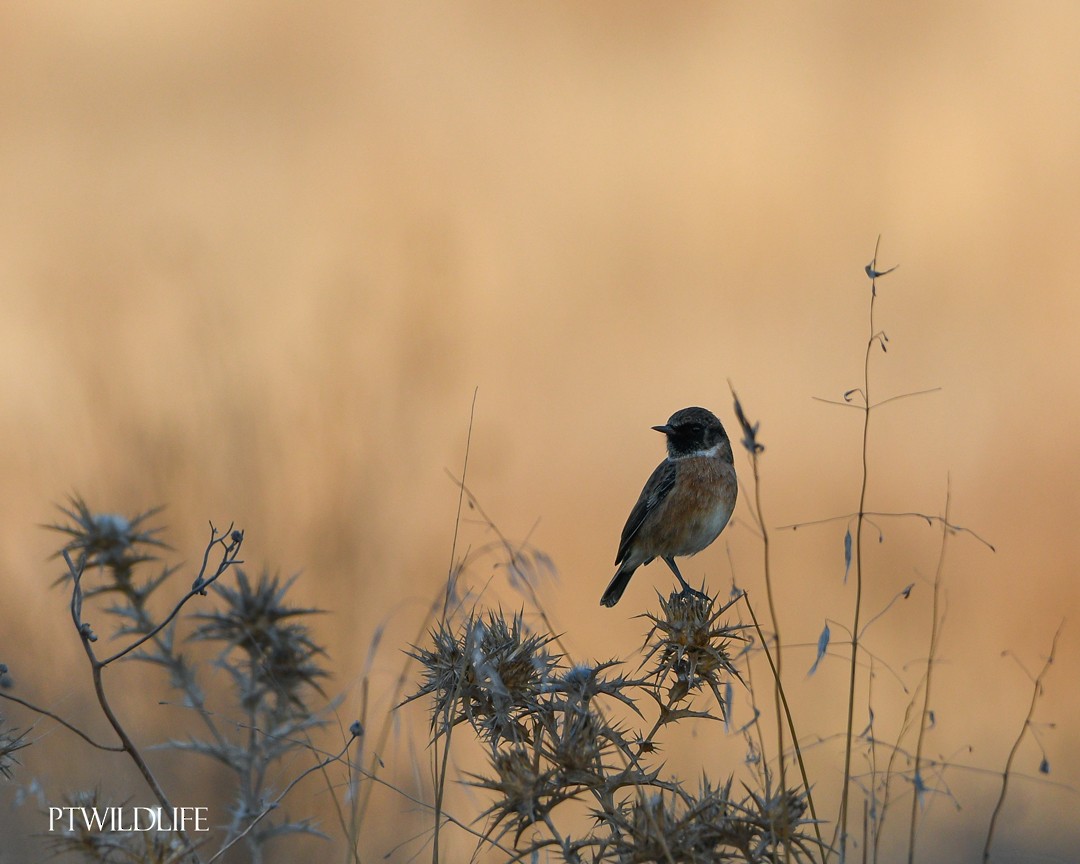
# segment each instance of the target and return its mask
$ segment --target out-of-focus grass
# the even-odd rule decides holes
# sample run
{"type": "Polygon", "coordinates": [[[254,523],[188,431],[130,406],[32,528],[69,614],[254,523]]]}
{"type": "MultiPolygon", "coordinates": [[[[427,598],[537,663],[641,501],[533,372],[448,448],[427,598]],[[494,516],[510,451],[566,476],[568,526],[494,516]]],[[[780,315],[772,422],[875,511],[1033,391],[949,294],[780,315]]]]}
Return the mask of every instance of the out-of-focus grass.
{"type": "MultiPolygon", "coordinates": [[[[30,5],[5,9],[0,69],[5,109],[0,164],[0,471],[0,568],[5,586],[2,660],[41,679],[50,703],[84,711],[86,694],[55,673],[78,660],[78,646],[41,626],[57,614],[58,594],[43,592],[51,538],[34,528],[73,489],[107,510],[132,513],[159,501],[179,558],[195,555],[206,519],[235,519],[248,530],[251,560],[307,573],[297,586],[303,604],[333,610],[322,625],[342,690],[359,677],[374,630],[388,620],[383,646],[407,643],[443,569],[456,493],[442,470],[458,463],[469,396],[480,385],[472,484],[513,537],[534,533],[565,575],[550,607],[587,657],[621,653],[639,638],[632,621],[595,622],[596,610],[577,595],[606,577],[611,538],[655,453],[646,428],[678,405],[718,401],[727,375],[753,394],[760,416],[785,418],[770,440],[777,524],[840,509],[855,477],[854,434],[806,398],[858,372],[849,360],[862,318],[847,281],[871,225],[906,251],[904,294],[890,300],[890,330],[905,361],[901,387],[942,384],[941,398],[906,406],[882,426],[878,475],[886,500],[937,507],[944,491],[925,479],[953,474],[958,521],[979,526],[1001,543],[994,563],[958,545],[943,656],[949,669],[979,668],[1005,646],[1041,652],[1048,620],[1076,604],[1074,445],[1077,295],[1066,245],[1078,218],[1072,96],[1076,10],[986,7],[975,13],[851,3],[774,17],[765,9],[568,7],[468,13],[372,5],[346,13],[330,5],[136,7],[118,3],[76,9],[30,5]]],[[[812,646],[826,610],[840,608],[839,537],[803,533],[774,542],[774,568],[803,575],[783,587],[790,641],[812,646]]],[[[945,673],[937,729],[949,754],[964,743],[1003,758],[1014,733],[1010,687],[945,673]],[[984,722],[973,729],[962,708],[985,704],[984,722]]],[[[933,570],[920,526],[894,526],[880,549],[882,568],[910,580],[933,570]]],[[[102,771],[55,732],[43,777],[70,770],[85,787],[102,771]]],[[[910,619],[899,616],[876,631],[880,650],[911,658],[910,619]]],[[[1054,777],[1080,776],[1076,733],[1059,729],[1054,777]]],[[[1062,815],[1035,787],[1015,790],[1052,826],[1062,815]]],[[[1075,694],[1049,689],[1048,716],[1075,714],[1075,694]]],[[[736,523],[727,547],[738,565],[756,553],[736,523]]],[[[1056,673],[1075,678],[1075,643],[1066,629],[1056,673]]],[[[723,548],[700,557],[700,574],[727,572],[723,548]]],[[[1025,673],[1004,662],[987,676],[1026,687],[1025,673]]],[[[870,609],[888,601],[894,586],[867,585],[870,609]]],[[[977,780],[963,800],[993,795],[977,780]]]]}

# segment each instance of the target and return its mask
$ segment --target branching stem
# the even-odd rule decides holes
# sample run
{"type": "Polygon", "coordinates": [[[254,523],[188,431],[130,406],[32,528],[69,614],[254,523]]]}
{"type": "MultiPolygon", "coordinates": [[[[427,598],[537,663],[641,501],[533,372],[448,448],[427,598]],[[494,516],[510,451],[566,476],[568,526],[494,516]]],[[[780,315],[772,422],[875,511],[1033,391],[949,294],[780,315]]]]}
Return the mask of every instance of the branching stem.
{"type": "Polygon", "coordinates": [[[1043,680],[1054,660],[1058,641],[1064,625],[1063,619],[1054,634],[1048,656],[1034,683],[1028,711],[1020,731],[1010,750],[1002,775],[1002,785],[998,800],[991,816],[982,856],[984,864],[989,861],[992,842],[997,822],[1006,797],[1012,766],[1020,746],[1031,724],[1037,702],[1043,690],[1043,680]]]}
{"type": "MultiPolygon", "coordinates": [[[[855,571],[856,595],[853,615],[846,723],[843,784],[838,822],[840,858],[841,864],[846,861],[845,854],[847,841],[851,778],[851,761],[854,737],[854,714],[856,679],[857,674],[863,581],[863,529],[866,518],[866,500],[868,484],[868,446],[871,410],[873,406],[870,396],[870,377],[869,373],[871,352],[875,344],[884,345],[881,334],[875,327],[874,314],[876,295],[876,276],[871,276],[871,296],[869,310],[869,335],[864,354],[862,394],[864,398],[861,452],[861,476],[859,504],[856,516],[855,547],[855,571]]],[[[877,257],[877,245],[874,257],[875,264],[877,257]]],[[[877,273],[872,268],[869,273],[877,273]]]]}
{"type": "Polygon", "coordinates": [[[951,490],[948,490],[946,496],[941,542],[934,580],[933,591],[930,642],[924,679],[922,712],[920,712],[914,764],[914,790],[909,825],[908,864],[914,864],[915,844],[918,808],[920,801],[922,758],[925,734],[930,722],[930,703],[932,675],[936,659],[942,621],[940,611],[942,579],[947,541],[949,535],[948,520],[950,510],[951,490]]]}

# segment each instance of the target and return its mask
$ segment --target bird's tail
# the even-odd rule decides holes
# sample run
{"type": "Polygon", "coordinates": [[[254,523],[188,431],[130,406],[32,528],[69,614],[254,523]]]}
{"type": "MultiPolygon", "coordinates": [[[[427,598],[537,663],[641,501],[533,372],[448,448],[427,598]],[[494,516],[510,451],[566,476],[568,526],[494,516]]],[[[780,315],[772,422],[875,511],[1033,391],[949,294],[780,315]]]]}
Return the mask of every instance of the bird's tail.
{"type": "Polygon", "coordinates": [[[608,585],[601,598],[600,602],[602,606],[609,607],[613,607],[620,599],[637,567],[626,568],[624,564],[616,573],[608,585]]]}

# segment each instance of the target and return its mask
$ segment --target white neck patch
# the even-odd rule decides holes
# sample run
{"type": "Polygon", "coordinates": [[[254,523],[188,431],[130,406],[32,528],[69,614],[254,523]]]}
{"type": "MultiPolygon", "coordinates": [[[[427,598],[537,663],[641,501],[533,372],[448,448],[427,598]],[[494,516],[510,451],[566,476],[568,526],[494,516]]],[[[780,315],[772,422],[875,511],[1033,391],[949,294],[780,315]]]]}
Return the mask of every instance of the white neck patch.
{"type": "Polygon", "coordinates": [[[717,457],[721,446],[717,444],[707,449],[695,451],[674,456],[669,456],[669,458],[676,459],[717,457]]]}

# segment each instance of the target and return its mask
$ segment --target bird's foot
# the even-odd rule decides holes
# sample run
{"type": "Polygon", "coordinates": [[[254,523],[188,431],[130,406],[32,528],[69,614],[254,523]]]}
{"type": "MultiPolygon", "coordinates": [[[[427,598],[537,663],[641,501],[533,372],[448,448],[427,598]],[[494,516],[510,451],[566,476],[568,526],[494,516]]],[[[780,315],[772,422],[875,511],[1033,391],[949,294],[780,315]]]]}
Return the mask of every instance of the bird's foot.
{"type": "Polygon", "coordinates": [[[682,589],[677,596],[684,599],[696,599],[708,602],[712,601],[709,595],[702,591],[692,587],[684,581],[682,589]]]}

